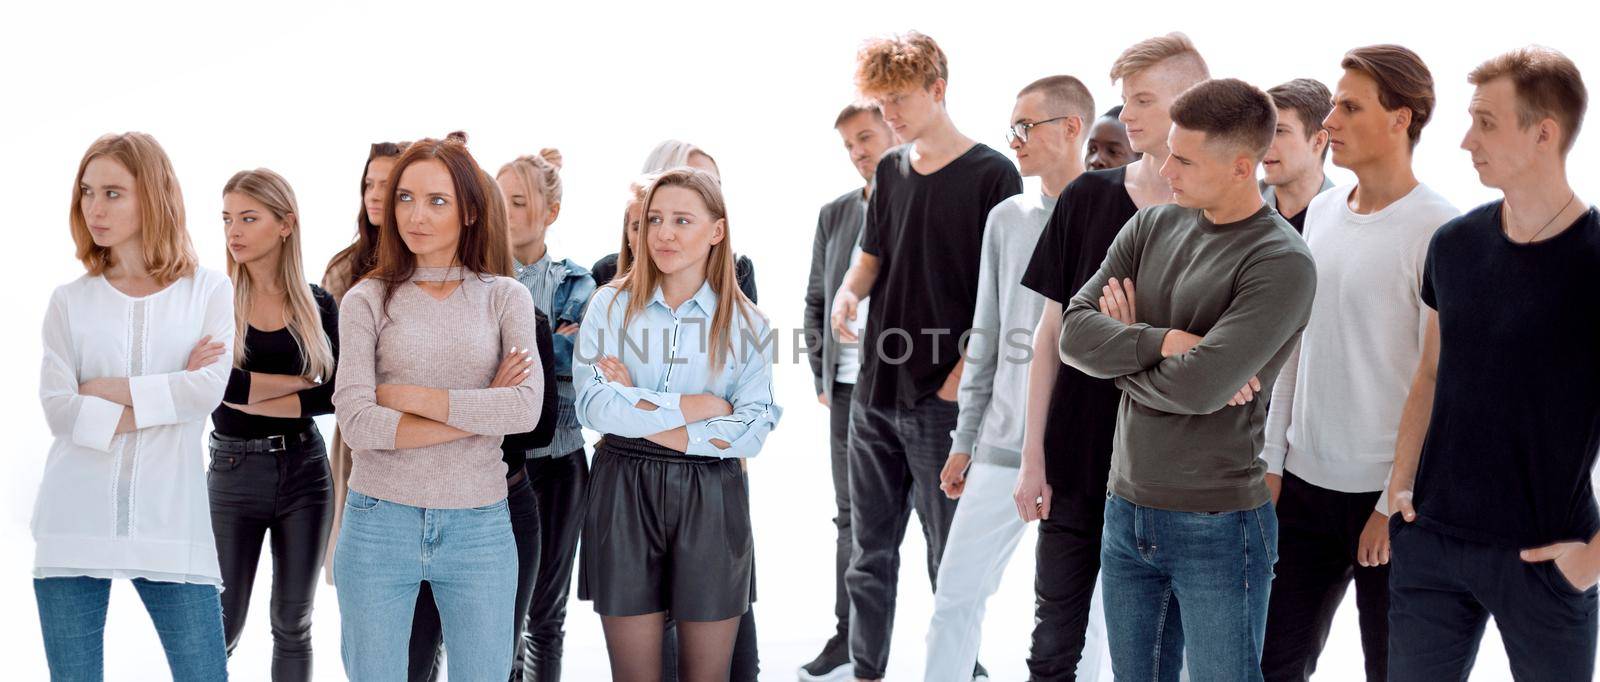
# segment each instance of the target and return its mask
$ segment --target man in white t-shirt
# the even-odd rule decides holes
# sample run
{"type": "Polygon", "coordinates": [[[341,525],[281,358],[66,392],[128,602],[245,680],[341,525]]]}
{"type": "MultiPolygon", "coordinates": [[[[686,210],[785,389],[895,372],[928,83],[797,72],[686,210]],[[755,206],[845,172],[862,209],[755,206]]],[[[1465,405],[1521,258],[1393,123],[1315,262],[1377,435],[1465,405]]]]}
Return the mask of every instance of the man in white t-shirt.
{"type": "Polygon", "coordinates": [[[1386,679],[1388,627],[1389,506],[1383,494],[1390,472],[1402,407],[1423,348],[1426,315],[1420,295],[1423,266],[1430,238],[1442,224],[1460,214],[1454,206],[1413,176],[1412,151],[1434,108],[1433,85],[1427,68],[1412,51],[1391,44],[1354,49],[1346,54],[1331,111],[1323,123],[1329,135],[1334,165],[1353,171],[1358,183],[1322,192],[1308,205],[1303,233],[1317,266],[1317,294],[1298,349],[1285,365],[1273,390],[1263,453],[1279,520],[1279,556],[1270,598],[1262,669],[1266,680],[1309,680],[1345,590],[1355,580],[1367,680],[1386,679]]]}

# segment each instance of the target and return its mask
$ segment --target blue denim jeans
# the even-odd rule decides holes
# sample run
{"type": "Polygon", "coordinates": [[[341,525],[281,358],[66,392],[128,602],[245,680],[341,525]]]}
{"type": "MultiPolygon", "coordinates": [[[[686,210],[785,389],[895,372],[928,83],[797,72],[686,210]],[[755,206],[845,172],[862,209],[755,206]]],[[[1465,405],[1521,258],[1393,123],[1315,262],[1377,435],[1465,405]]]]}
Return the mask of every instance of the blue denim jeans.
{"type": "Polygon", "coordinates": [[[1247,511],[1208,513],[1175,512],[1139,506],[1112,494],[1106,501],[1102,549],[1102,585],[1114,674],[1117,680],[1177,681],[1186,651],[1190,678],[1196,682],[1262,680],[1260,664],[1274,563],[1277,558],[1277,519],[1271,503],[1247,511]]]}
{"type": "Polygon", "coordinates": [[[350,490],[347,497],[333,566],[342,624],[341,652],[347,676],[354,682],[406,680],[412,622],[421,582],[428,581],[440,616],[447,656],[449,679],[471,681],[508,679],[512,665],[518,560],[506,499],[484,507],[460,509],[425,509],[382,500],[350,490]]]}
{"type": "MultiPolygon", "coordinates": [[[[33,580],[48,665],[54,682],[97,682],[104,677],[104,633],[112,580],[87,577],[58,577],[33,580]]],[[[211,585],[131,580],[152,620],[165,652],[174,682],[213,682],[227,679],[221,605],[218,588],[211,585]]]]}

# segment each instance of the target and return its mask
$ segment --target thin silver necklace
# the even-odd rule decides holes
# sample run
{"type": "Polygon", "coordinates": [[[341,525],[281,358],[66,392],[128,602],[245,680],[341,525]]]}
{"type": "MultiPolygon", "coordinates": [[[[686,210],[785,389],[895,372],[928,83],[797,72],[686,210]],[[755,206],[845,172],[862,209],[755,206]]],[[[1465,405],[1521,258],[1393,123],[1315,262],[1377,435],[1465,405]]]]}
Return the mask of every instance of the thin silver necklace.
{"type": "Polygon", "coordinates": [[[1503,219],[1503,229],[1508,239],[1511,239],[1514,243],[1527,244],[1533,244],[1543,232],[1551,226],[1559,216],[1563,214],[1572,204],[1575,200],[1575,191],[1574,189],[1569,197],[1569,201],[1554,215],[1529,239],[1523,242],[1518,242],[1511,234],[1508,221],[1503,219]]]}

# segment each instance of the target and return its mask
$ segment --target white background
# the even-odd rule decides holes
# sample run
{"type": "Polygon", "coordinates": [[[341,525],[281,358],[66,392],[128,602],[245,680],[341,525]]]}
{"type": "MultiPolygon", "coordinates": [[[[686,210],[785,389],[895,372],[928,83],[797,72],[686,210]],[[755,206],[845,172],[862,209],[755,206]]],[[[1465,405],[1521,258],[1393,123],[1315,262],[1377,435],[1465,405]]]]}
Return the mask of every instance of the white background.
{"type": "MultiPolygon", "coordinates": [[[[309,278],[319,280],[326,259],[350,241],[367,144],[468,130],[474,154],[491,171],[515,155],[554,145],[565,155],[566,202],[551,235],[552,254],[586,264],[616,249],[625,187],[654,143],[673,136],[702,145],[721,163],[735,248],[756,262],[762,306],[780,328],[798,327],[817,207],[859,183],[830,124],[850,98],[854,52],[864,36],[916,28],[937,38],[951,59],[949,110],[962,131],[1000,150],[1016,90],[1038,77],[1067,72],[1085,80],[1103,111],[1119,99],[1105,74],[1114,56],[1134,41],[1173,29],[1189,32],[1218,76],[1238,76],[1265,87],[1299,76],[1335,82],[1342,52],[1365,43],[1402,42],[1424,56],[1437,80],[1438,111],[1415,154],[1419,177],[1464,209],[1490,199],[1457,145],[1468,121],[1466,74],[1479,60],[1534,41],[1563,50],[1591,74],[1600,67],[1592,20],[1574,3],[1520,2],[1489,5],[1382,2],[1282,3],[1048,2],[973,3],[604,4],[552,3],[284,2],[142,8],[130,3],[37,3],[8,7],[0,32],[0,128],[9,132],[0,160],[6,226],[7,316],[0,342],[0,407],[11,427],[0,475],[0,653],[8,680],[46,677],[29,577],[32,547],[26,527],[49,440],[36,396],[39,325],[50,289],[81,274],[67,229],[73,174],[84,148],[102,132],[140,130],[154,134],[172,157],[186,193],[190,231],[206,267],[224,266],[219,187],[236,170],[264,166],[286,175],[299,195],[309,278]]],[[[761,590],[757,609],[765,679],[788,680],[832,631],[832,501],[825,411],[814,402],[807,364],[791,361],[785,335],[785,360],[776,371],[784,420],[750,470],[761,590]]],[[[1021,679],[1031,621],[1032,535],[1016,557],[986,622],[982,659],[998,679],[1021,679]]],[[[129,585],[114,591],[107,645],[108,679],[161,680],[167,675],[159,644],[129,585]]],[[[907,533],[891,679],[919,677],[930,606],[919,531],[907,533]]],[[[605,679],[605,657],[597,620],[587,604],[573,602],[568,623],[568,680],[605,679]]],[[[230,667],[236,679],[266,679],[270,654],[264,565],[247,631],[230,667]]],[[[1352,602],[1347,600],[1322,660],[1322,679],[1357,679],[1362,665],[1352,602]]],[[[316,616],[317,668],[322,679],[340,679],[338,613],[332,590],[324,587],[316,616]]],[[[1570,157],[1574,184],[1589,201],[1600,196],[1592,131],[1570,157]]],[[[1491,628],[1473,680],[1509,679],[1504,652],[1491,628]]]]}

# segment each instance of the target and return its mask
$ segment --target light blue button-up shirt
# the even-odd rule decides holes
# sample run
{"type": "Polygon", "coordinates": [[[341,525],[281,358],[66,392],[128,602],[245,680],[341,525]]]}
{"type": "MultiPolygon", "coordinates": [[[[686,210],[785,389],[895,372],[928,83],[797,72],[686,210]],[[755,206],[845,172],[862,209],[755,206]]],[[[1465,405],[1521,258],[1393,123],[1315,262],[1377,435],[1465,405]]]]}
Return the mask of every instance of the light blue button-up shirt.
{"type": "Polygon", "coordinates": [[[589,303],[573,358],[573,379],[576,389],[576,412],[581,425],[605,434],[639,438],[687,426],[688,455],[727,457],[754,457],[782,415],[772,389],[772,363],[779,348],[767,322],[753,310],[749,319],[735,311],[731,337],[732,348],[720,369],[711,368],[710,326],[718,301],[708,282],[675,310],[667,306],[659,287],[643,310],[621,330],[630,294],[609,286],[598,289],[589,303]],[[679,404],[682,395],[715,394],[732,404],[732,415],[687,423],[679,404]],[[595,364],[604,356],[617,356],[627,369],[634,386],[608,382],[595,364]],[[636,407],[641,400],[657,406],[653,411],[636,407]],[[711,443],[714,438],[731,444],[723,449],[711,443]]]}

